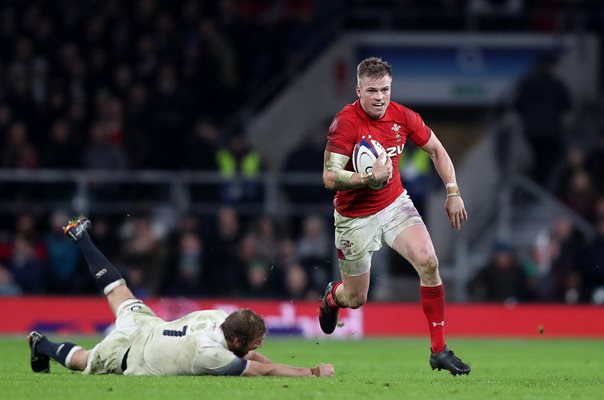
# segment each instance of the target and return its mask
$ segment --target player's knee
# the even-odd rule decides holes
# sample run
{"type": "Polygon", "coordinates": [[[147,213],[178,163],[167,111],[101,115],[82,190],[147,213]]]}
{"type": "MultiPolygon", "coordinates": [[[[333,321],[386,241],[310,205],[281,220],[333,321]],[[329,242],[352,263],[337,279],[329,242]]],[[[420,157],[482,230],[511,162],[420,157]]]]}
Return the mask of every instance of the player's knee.
{"type": "Polygon", "coordinates": [[[349,297],[349,308],[355,309],[359,308],[367,302],[367,294],[362,293],[364,294],[355,294],[349,297]]]}
{"type": "Polygon", "coordinates": [[[432,275],[436,273],[438,268],[439,263],[437,258],[435,254],[427,255],[418,261],[420,275],[432,275]]]}

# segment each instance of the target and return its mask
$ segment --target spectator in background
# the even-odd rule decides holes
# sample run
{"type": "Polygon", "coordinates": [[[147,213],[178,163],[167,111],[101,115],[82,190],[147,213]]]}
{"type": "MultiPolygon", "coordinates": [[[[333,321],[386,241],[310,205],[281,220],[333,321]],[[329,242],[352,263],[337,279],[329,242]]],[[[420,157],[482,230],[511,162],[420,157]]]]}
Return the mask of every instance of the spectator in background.
{"type": "Polygon", "coordinates": [[[80,264],[80,255],[77,249],[72,244],[63,232],[64,223],[69,219],[68,215],[63,211],[54,211],[50,217],[50,231],[46,236],[45,240],[48,253],[48,277],[47,284],[48,292],[54,294],[67,293],[71,293],[76,291],[78,268],[80,264]]]}
{"type": "Polygon", "coordinates": [[[168,275],[171,281],[168,288],[168,293],[173,295],[188,296],[197,296],[201,294],[201,277],[203,269],[204,246],[201,236],[194,231],[183,231],[179,238],[177,257],[173,264],[177,272],[170,272],[168,275]]]}
{"type": "Polygon", "coordinates": [[[571,220],[564,216],[556,216],[550,228],[542,230],[537,236],[532,248],[531,258],[525,261],[524,268],[529,280],[530,291],[534,296],[534,300],[546,302],[557,302],[576,303],[581,300],[581,281],[579,263],[580,256],[584,249],[585,243],[584,239],[574,227],[571,220]]]}
{"type": "MultiPolygon", "coordinates": [[[[121,170],[127,168],[127,157],[123,149],[120,144],[113,143],[109,134],[101,122],[97,121],[93,125],[90,131],[90,141],[83,151],[82,158],[82,162],[84,167],[91,170],[121,170]]],[[[98,182],[93,181],[90,186],[92,196],[97,199],[104,199],[113,197],[118,189],[117,185],[112,183],[98,182]]]]}
{"type": "Polygon", "coordinates": [[[593,146],[588,154],[585,162],[585,166],[593,181],[599,193],[604,195],[604,178],[604,130],[602,130],[596,139],[595,146],[593,146]]]}
{"type": "Polygon", "coordinates": [[[278,239],[281,235],[277,231],[278,229],[275,220],[270,216],[266,214],[262,214],[255,219],[252,230],[256,238],[256,245],[259,256],[265,260],[274,263],[278,255],[278,239]]]}
{"type": "Polygon", "coordinates": [[[300,263],[292,263],[286,267],[284,279],[285,293],[285,298],[292,300],[316,300],[320,295],[320,290],[312,287],[306,270],[300,263]]]}
{"type": "Polygon", "coordinates": [[[559,248],[558,256],[553,260],[552,268],[552,272],[554,280],[554,300],[558,302],[563,302],[571,304],[577,303],[580,299],[580,295],[582,282],[580,275],[580,268],[579,261],[586,244],[584,239],[574,226],[569,218],[562,216],[558,216],[554,221],[551,235],[553,240],[557,241],[559,248]]]}
{"type": "Polygon", "coordinates": [[[70,104],[66,112],[65,118],[70,128],[72,138],[78,138],[87,132],[87,128],[90,124],[89,117],[89,113],[85,104],[73,102],[75,103],[70,104]]]}
{"type": "Polygon", "coordinates": [[[129,166],[132,168],[143,168],[152,164],[151,159],[153,153],[152,146],[147,139],[147,135],[151,130],[152,126],[152,122],[149,117],[150,101],[149,101],[147,88],[139,82],[130,87],[126,104],[126,111],[124,121],[124,134],[123,143],[129,159],[129,166]]]}
{"type": "Polygon", "coordinates": [[[259,179],[262,169],[262,161],[259,153],[250,147],[243,133],[236,132],[229,137],[227,146],[219,149],[217,153],[217,159],[219,171],[224,181],[222,189],[222,200],[231,204],[238,203],[251,203],[263,201],[262,185],[259,179]]]}
{"type": "Polygon", "coordinates": [[[504,302],[516,302],[526,300],[527,283],[526,278],[518,259],[513,249],[506,243],[496,243],[492,257],[488,264],[481,268],[476,276],[470,281],[468,290],[473,301],[504,302]]]}
{"type": "Polygon", "coordinates": [[[279,249],[277,257],[282,266],[285,266],[296,263],[299,263],[299,255],[297,249],[296,242],[289,237],[285,237],[280,240],[278,245],[279,249]]]}
{"type": "Polygon", "coordinates": [[[154,152],[154,157],[151,161],[152,167],[160,169],[175,169],[179,167],[180,157],[175,157],[179,152],[182,146],[181,141],[182,133],[187,131],[187,109],[186,98],[181,88],[178,75],[174,65],[170,64],[160,66],[150,106],[153,124],[148,137],[151,142],[152,149],[163,149],[163,152],[154,152]]]}
{"type": "Polygon", "coordinates": [[[21,235],[31,243],[36,255],[40,259],[45,260],[47,256],[46,247],[39,230],[37,226],[37,221],[35,215],[28,213],[23,213],[18,215],[15,222],[14,233],[15,236],[21,235]]]}
{"type": "Polygon", "coordinates": [[[29,139],[27,126],[21,122],[14,122],[10,127],[3,151],[2,164],[3,168],[32,169],[38,167],[38,156],[35,148],[29,139]]]}
{"type": "Polygon", "coordinates": [[[22,294],[21,288],[17,285],[13,276],[11,272],[7,268],[4,264],[0,263],[0,297],[7,296],[18,296],[22,294]]]}
{"type": "Polygon", "coordinates": [[[209,120],[202,119],[197,122],[185,145],[181,151],[184,156],[182,160],[183,165],[186,169],[190,169],[204,171],[218,171],[217,157],[218,143],[220,135],[218,129],[214,123],[209,120]]]}
{"type": "Polygon", "coordinates": [[[217,28],[213,20],[202,16],[199,21],[198,30],[199,45],[202,53],[208,57],[199,64],[199,77],[213,77],[209,80],[206,79],[203,86],[213,95],[202,99],[202,109],[210,113],[210,115],[216,115],[221,117],[226,116],[228,108],[221,106],[225,103],[232,103],[237,101],[237,91],[240,86],[238,72],[236,68],[236,57],[231,44],[227,37],[217,28]]]}
{"type": "Polygon", "coordinates": [[[8,266],[10,271],[19,287],[27,294],[44,294],[46,287],[45,279],[46,275],[46,266],[44,260],[37,255],[33,244],[24,234],[16,234],[12,247],[12,254],[8,266]]]}
{"type": "Polygon", "coordinates": [[[564,153],[564,160],[559,169],[556,170],[553,181],[557,182],[557,186],[554,191],[559,198],[563,198],[568,189],[571,184],[573,178],[576,173],[585,169],[586,157],[585,151],[580,146],[573,145],[564,153]]]}
{"type": "Polygon", "coordinates": [[[193,214],[186,214],[180,218],[178,224],[170,233],[166,241],[169,252],[167,259],[166,279],[161,286],[161,294],[198,296],[203,294],[202,289],[202,277],[203,271],[206,261],[206,244],[203,238],[201,222],[200,218],[193,214]]]}
{"type": "Polygon", "coordinates": [[[165,242],[154,232],[151,222],[148,217],[139,217],[129,219],[122,228],[122,236],[124,243],[121,252],[121,258],[125,263],[127,270],[127,274],[131,283],[142,296],[147,295],[157,295],[165,275],[164,268],[166,264],[167,254],[167,250],[165,242]]]}
{"type": "MultiPolygon", "coordinates": [[[[322,171],[322,164],[324,155],[323,142],[322,144],[323,137],[319,137],[314,131],[304,138],[302,142],[289,153],[286,159],[282,170],[288,174],[293,173],[315,173],[320,174],[322,171]]],[[[283,185],[284,189],[291,203],[297,204],[327,202],[331,200],[322,187],[318,186],[313,181],[312,185],[297,184],[283,185]]]]}
{"type": "Polygon", "coordinates": [[[596,238],[590,243],[586,247],[581,256],[580,263],[581,276],[584,287],[584,293],[583,298],[596,304],[603,305],[604,303],[604,208],[604,197],[602,197],[598,204],[598,212],[596,220],[596,238]]]}
{"type": "Polygon", "coordinates": [[[413,198],[414,204],[420,215],[427,215],[425,207],[429,193],[430,175],[432,172],[432,163],[429,154],[423,151],[411,142],[405,146],[406,155],[402,156],[399,168],[399,172],[409,194],[413,198]]]}
{"type": "Polygon", "coordinates": [[[65,119],[59,119],[52,124],[49,141],[44,148],[42,158],[41,167],[55,169],[56,168],[73,169],[79,167],[81,160],[73,156],[78,153],[80,147],[72,134],[71,128],[65,119]]]}
{"type": "Polygon", "coordinates": [[[580,169],[573,172],[566,190],[561,195],[561,200],[572,210],[582,217],[589,221],[594,220],[597,197],[597,191],[591,178],[585,169],[580,169]]]}
{"type": "Polygon", "coordinates": [[[240,224],[240,217],[235,209],[230,207],[223,207],[218,212],[216,223],[216,230],[214,234],[208,236],[207,252],[208,256],[206,265],[203,271],[203,275],[202,280],[204,292],[211,296],[215,296],[219,295],[226,296],[238,294],[242,293],[245,287],[246,281],[245,271],[238,268],[237,258],[239,243],[242,234],[240,224]]]}
{"type": "Polygon", "coordinates": [[[525,136],[532,150],[533,156],[533,167],[532,178],[542,186],[548,186],[551,171],[556,167],[559,158],[563,151],[564,117],[571,107],[571,98],[568,90],[564,83],[555,75],[555,69],[558,59],[558,55],[550,53],[540,57],[534,69],[521,79],[518,84],[514,101],[514,108],[518,112],[522,122],[525,136]]]}
{"type": "MultiPolygon", "coordinates": [[[[217,154],[218,148],[218,142],[220,135],[219,131],[215,124],[209,120],[199,120],[194,127],[193,131],[185,141],[181,150],[182,158],[182,167],[185,169],[203,172],[218,172],[217,154]]],[[[219,199],[220,188],[218,184],[212,183],[192,186],[191,195],[195,201],[208,202],[214,202],[219,199]]]]}
{"type": "Polygon", "coordinates": [[[325,221],[318,214],[304,218],[302,225],[302,234],[297,243],[297,252],[300,260],[299,264],[303,267],[307,274],[308,286],[319,293],[323,287],[323,282],[328,281],[331,275],[331,263],[332,241],[327,232],[325,221]]]}
{"type": "Polygon", "coordinates": [[[254,298],[269,297],[273,297],[273,288],[269,273],[270,273],[271,265],[267,260],[263,258],[259,252],[257,236],[253,233],[249,232],[240,239],[237,258],[238,269],[244,272],[247,278],[246,287],[246,296],[254,298]]]}
{"type": "Polygon", "coordinates": [[[88,144],[84,150],[82,161],[85,168],[93,170],[118,170],[127,168],[127,157],[123,149],[120,144],[113,141],[111,136],[111,132],[107,131],[103,123],[97,120],[93,125],[90,131],[90,139],[88,144]]]}

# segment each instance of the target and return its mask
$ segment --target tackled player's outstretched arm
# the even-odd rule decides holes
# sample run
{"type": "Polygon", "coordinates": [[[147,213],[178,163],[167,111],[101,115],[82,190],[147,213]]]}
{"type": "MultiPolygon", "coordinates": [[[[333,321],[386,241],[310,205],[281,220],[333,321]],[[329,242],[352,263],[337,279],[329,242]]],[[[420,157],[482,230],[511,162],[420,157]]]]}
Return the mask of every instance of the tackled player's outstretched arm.
{"type": "Polygon", "coordinates": [[[243,358],[249,361],[255,361],[261,363],[270,363],[272,362],[269,358],[262,354],[255,351],[249,351],[243,358]]]}
{"type": "Polygon", "coordinates": [[[254,361],[248,361],[247,366],[243,373],[243,376],[279,376],[302,377],[307,376],[326,377],[330,377],[334,375],[334,367],[330,364],[320,364],[311,368],[295,367],[283,364],[273,363],[262,363],[254,361]]]}

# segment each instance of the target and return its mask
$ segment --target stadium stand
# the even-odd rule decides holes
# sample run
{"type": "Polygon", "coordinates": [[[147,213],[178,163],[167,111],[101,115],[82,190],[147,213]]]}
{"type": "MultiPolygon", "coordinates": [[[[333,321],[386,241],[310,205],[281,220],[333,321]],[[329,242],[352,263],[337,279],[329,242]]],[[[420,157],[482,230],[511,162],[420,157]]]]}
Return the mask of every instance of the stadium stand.
{"type": "MultiPolygon", "coordinates": [[[[81,211],[91,215],[96,243],[112,256],[140,297],[161,295],[265,297],[314,299],[323,282],[337,271],[331,250],[322,247],[333,240],[321,227],[332,222],[330,199],[321,192],[320,170],[300,163],[306,159],[321,159],[322,144],[315,143],[330,122],[326,120],[286,155],[283,169],[257,168],[246,178],[239,153],[219,157],[232,139],[245,138],[247,123],[298,78],[332,41],[345,32],[446,31],[460,33],[502,32],[589,33],[602,40],[604,7],[599,1],[562,2],[543,0],[524,2],[479,0],[451,1],[344,0],[179,2],[153,0],[88,2],[31,0],[2,2],[0,12],[0,294],[89,294],[95,291],[78,272],[84,270],[58,234],[58,216],[81,211]],[[215,285],[219,270],[229,274],[230,285],[215,285]],[[231,168],[238,172],[228,181],[219,172],[231,168]]],[[[603,302],[604,279],[592,263],[600,254],[604,216],[604,188],[602,184],[604,129],[601,100],[572,104],[572,115],[560,137],[564,154],[557,158],[549,181],[534,183],[527,168],[514,169],[514,178],[501,183],[501,197],[487,200],[498,210],[480,215],[473,231],[467,271],[460,271],[446,255],[461,254],[458,247],[443,252],[445,279],[458,275],[454,298],[502,301],[508,297],[481,298],[489,274],[483,271],[504,247],[514,253],[522,272],[521,290],[510,289],[520,301],[603,302]],[[538,283],[547,290],[530,290],[538,283]]],[[[480,114],[489,127],[471,149],[487,141],[499,151],[482,155],[507,172],[516,149],[497,145],[506,132],[523,135],[509,119],[514,112],[511,103],[474,109],[421,108],[427,115],[468,115],[460,124],[470,126],[480,114]]],[[[382,299],[397,299],[396,283],[373,295],[382,299]]],[[[426,200],[426,207],[441,212],[439,204],[426,200]]],[[[247,150],[262,159],[261,148],[247,150]]],[[[471,151],[458,158],[473,161],[471,151]]],[[[434,220],[433,211],[426,210],[427,220],[434,220]]]]}

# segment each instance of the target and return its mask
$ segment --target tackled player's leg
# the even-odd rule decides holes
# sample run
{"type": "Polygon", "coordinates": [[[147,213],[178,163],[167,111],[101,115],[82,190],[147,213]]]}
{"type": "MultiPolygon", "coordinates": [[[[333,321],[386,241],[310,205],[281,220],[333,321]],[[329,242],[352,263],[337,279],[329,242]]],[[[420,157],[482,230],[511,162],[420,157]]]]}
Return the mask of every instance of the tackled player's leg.
{"type": "Polygon", "coordinates": [[[104,292],[113,313],[117,317],[117,311],[120,304],[127,300],[135,298],[127,286],[125,281],[117,269],[94,244],[87,232],[92,223],[88,218],[81,216],[69,221],[68,225],[64,227],[64,232],[68,237],[72,238],[84,256],[88,265],[91,275],[99,287],[104,292]]]}

